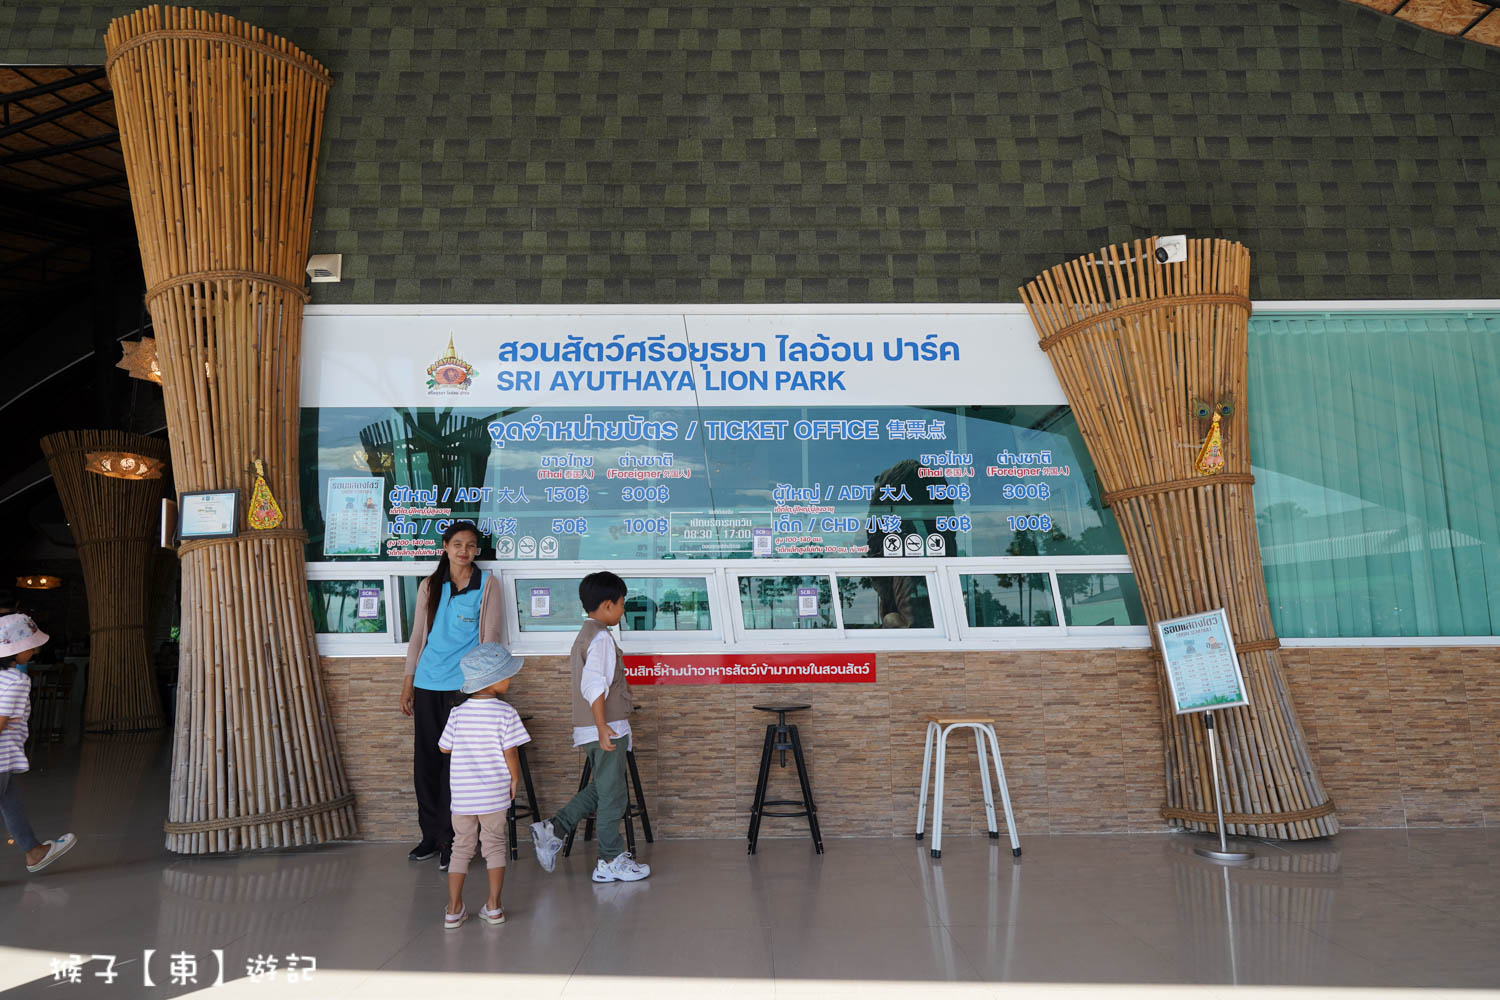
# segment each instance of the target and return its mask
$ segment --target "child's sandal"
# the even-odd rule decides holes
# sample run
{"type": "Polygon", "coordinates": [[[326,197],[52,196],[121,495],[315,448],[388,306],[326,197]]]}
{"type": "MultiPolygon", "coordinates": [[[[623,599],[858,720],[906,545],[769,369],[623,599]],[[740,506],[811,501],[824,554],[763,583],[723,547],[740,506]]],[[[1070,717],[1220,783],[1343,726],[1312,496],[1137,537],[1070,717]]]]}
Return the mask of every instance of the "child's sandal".
{"type": "Polygon", "coordinates": [[[482,907],[479,913],[480,917],[487,923],[491,925],[496,925],[503,924],[506,920],[506,915],[503,906],[492,910],[487,907],[482,907]]]}

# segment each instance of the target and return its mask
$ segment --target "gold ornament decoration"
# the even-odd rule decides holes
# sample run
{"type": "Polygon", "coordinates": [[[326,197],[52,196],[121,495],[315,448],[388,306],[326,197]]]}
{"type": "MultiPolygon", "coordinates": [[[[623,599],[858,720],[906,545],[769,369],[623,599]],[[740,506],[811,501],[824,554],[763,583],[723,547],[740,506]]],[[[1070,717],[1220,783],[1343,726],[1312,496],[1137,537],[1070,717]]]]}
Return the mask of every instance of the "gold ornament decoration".
{"type": "Polygon", "coordinates": [[[256,477],[251,495],[247,520],[252,529],[265,530],[277,527],[283,522],[283,513],[267,484],[262,461],[256,458],[253,462],[256,472],[256,477]]]}

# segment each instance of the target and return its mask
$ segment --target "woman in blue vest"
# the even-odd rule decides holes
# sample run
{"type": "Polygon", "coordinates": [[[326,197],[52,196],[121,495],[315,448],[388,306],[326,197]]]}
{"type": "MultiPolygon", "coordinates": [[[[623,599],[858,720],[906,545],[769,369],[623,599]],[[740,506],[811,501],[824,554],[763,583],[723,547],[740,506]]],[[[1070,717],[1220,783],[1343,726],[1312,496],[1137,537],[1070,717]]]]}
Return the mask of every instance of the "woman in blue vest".
{"type": "Polygon", "coordinates": [[[458,702],[463,678],[459,660],[481,642],[499,642],[501,609],[498,581],[474,564],[481,547],[479,531],[472,522],[458,521],[442,534],[443,551],[436,570],[418,587],[400,705],[403,714],[414,717],[414,783],[422,840],[408,855],[412,861],[423,861],[441,853],[440,868],[447,869],[452,841],[449,783],[449,757],[437,748],[451,708],[458,702]]]}

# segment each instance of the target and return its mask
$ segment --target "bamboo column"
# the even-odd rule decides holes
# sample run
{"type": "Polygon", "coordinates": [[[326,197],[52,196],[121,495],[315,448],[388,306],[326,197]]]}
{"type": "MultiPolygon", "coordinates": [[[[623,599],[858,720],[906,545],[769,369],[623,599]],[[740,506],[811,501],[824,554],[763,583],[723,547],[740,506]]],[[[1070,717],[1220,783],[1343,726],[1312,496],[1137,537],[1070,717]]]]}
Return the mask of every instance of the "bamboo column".
{"type": "Polygon", "coordinates": [[[106,35],[107,67],[114,95],[155,331],[178,490],[241,490],[238,537],[182,544],[183,636],[166,846],[175,852],[206,853],[307,844],[348,837],[355,831],[353,802],[326,707],[306,587],[298,475],[298,402],[301,326],[316,160],[329,77],[323,67],[288,42],[225,15],[153,6],[113,21],[106,35]],[[247,528],[245,517],[256,458],[264,460],[267,482],[286,515],[281,527],[258,531],[247,528]]]}
{"type": "MultiPolygon", "coordinates": [[[[1286,839],[1314,838],[1337,832],[1336,816],[1311,758],[1285,682],[1270,616],[1254,520],[1247,417],[1247,385],[1250,252],[1242,245],[1222,240],[1190,240],[1185,263],[1158,263],[1153,239],[1107,248],[1048,270],[1019,291],[1067,396],[1123,536],[1146,610],[1152,621],[1226,607],[1251,704],[1217,712],[1226,785],[1226,823],[1233,833],[1286,839]],[[1200,475],[1194,464],[1208,425],[1189,410],[1193,398],[1234,407],[1221,425],[1226,466],[1216,475],[1200,475]]],[[[1175,716],[1160,665],[1168,818],[1198,831],[1216,827],[1208,751],[1201,714],[1175,716]]]]}
{"type": "Polygon", "coordinates": [[[164,718],[150,661],[147,637],[150,560],[158,541],[163,479],[125,480],[85,471],[88,452],[123,452],[142,455],[165,464],[168,450],[164,441],[118,431],[86,430],[54,433],[40,440],[77,547],[87,589],[90,629],[90,656],[84,713],[84,728],[97,733],[162,728],[164,718]]]}

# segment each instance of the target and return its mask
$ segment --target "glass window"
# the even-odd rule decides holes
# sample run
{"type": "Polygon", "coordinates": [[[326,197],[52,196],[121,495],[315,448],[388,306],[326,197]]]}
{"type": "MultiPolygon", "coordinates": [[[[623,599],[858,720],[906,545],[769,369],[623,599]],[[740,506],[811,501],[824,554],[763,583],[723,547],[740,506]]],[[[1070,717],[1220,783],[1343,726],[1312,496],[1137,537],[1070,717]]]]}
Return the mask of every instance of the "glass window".
{"type": "Polygon", "coordinates": [[[865,576],[861,577],[839,577],[838,582],[844,625],[848,629],[932,629],[934,625],[927,581],[924,576],[865,576]]]}
{"type": "Polygon", "coordinates": [[[415,616],[415,606],[417,591],[424,577],[412,576],[397,577],[401,616],[399,639],[403,643],[409,641],[415,616]]]}
{"type": "Polygon", "coordinates": [[[322,634],[346,634],[385,633],[387,625],[385,602],[385,580],[308,580],[308,591],[316,632],[322,634]]]}
{"type": "Polygon", "coordinates": [[[1253,447],[1257,530],[1273,625],[1282,638],[1500,635],[1500,325],[1500,312],[1405,312],[1401,313],[1314,313],[1257,315],[1250,325],[1248,422],[1253,447]]]}
{"type": "Polygon", "coordinates": [[[1054,627],[1057,623],[1049,575],[1044,573],[961,575],[960,582],[969,627],[980,628],[1054,627]]]}
{"type": "Polygon", "coordinates": [[[824,629],[836,627],[831,587],[827,576],[757,576],[738,578],[744,626],[748,630],[789,629],[824,629]]]}
{"type": "Polygon", "coordinates": [[[1118,573],[1094,574],[1060,574],[1058,580],[1063,603],[1065,623],[1070,626],[1117,626],[1146,625],[1147,621],[1133,574],[1118,573]]]}
{"type": "Polygon", "coordinates": [[[453,518],[473,519],[481,532],[485,559],[625,560],[723,558],[851,558],[1119,554],[1124,550],[1111,513],[1099,503],[1094,471],[1068,406],[931,406],[539,408],[509,410],[363,407],[303,409],[301,417],[302,454],[317,457],[302,470],[301,487],[310,561],[353,559],[435,559],[442,528],[453,518]],[[610,435],[644,420],[671,438],[551,440],[552,428],[595,426],[610,435]],[[797,431],[830,423],[857,423],[864,436],[835,439],[797,431]]]}
{"type": "Polygon", "coordinates": [[[700,577],[663,577],[659,578],[626,578],[628,592],[621,626],[624,631],[699,631],[712,629],[707,579],[700,577]]]}
{"type": "MultiPolygon", "coordinates": [[[[712,629],[707,579],[702,577],[625,577],[628,590],[620,629],[625,632],[701,631],[712,629]]],[[[571,632],[577,630],[584,615],[578,596],[581,577],[565,578],[519,578],[515,581],[518,618],[522,632],[571,632]]]]}

